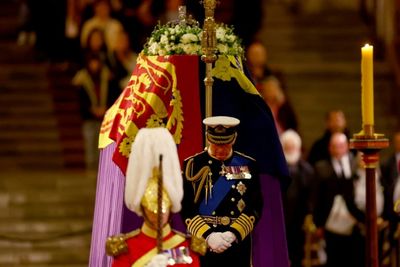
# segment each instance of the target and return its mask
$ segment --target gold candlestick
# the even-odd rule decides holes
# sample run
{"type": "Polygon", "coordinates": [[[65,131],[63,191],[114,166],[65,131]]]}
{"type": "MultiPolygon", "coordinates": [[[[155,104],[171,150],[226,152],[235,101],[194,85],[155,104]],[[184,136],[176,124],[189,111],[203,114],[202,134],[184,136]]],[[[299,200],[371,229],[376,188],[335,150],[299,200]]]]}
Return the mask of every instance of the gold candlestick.
{"type": "Polygon", "coordinates": [[[379,162],[379,152],[380,150],[389,146],[389,141],[385,138],[383,134],[379,134],[375,133],[374,124],[373,93],[372,49],[372,48],[369,44],[362,48],[362,124],[362,129],[358,134],[354,134],[353,137],[350,141],[350,148],[355,149],[362,152],[366,170],[366,249],[366,267],[378,267],[378,249],[377,226],[376,195],[376,168],[379,162]]]}
{"type": "Polygon", "coordinates": [[[363,136],[359,134],[354,135],[354,138],[350,140],[350,148],[363,152],[363,156],[362,158],[365,164],[366,172],[366,222],[365,220],[366,228],[366,267],[378,267],[378,249],[377,226],[376,196],[376,179],[375,175],[377,166],[379,162],[379,150],[389,147],[389,143],[388,139],[384,138],[382,134],[376,136],[372,131],[372,135],[365,135],[363,136]]]}

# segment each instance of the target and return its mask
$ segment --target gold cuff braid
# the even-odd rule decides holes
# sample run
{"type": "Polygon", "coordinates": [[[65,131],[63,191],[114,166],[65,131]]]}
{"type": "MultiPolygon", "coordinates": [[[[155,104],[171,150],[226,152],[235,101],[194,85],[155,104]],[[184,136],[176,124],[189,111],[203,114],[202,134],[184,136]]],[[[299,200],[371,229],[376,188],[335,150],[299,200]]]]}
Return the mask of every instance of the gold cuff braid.
{"type": "Polygon", "coordinates": [[[192,236],[190,246],[191,250],[203,256],[206,254],[207,250],[207,244],[205,239],[201,237],[192,236]]]}
{"type": "Polygon", "coordinates": [[[242,240],[253,230],[254,226],[255,217],[253,216],[249,216],[243,213],[231,224],[231,227],[235,229],[239,232],[242,239],[242,240]]]}
{"type": "Polygon", "coordinates": [[[187,225],[187,229],[192,236],[202,237],[204,233],[210,229],[210,226],[205,222],[201,216],[197,215],[196,216],[189,220],[186,220],[187,225]]]}

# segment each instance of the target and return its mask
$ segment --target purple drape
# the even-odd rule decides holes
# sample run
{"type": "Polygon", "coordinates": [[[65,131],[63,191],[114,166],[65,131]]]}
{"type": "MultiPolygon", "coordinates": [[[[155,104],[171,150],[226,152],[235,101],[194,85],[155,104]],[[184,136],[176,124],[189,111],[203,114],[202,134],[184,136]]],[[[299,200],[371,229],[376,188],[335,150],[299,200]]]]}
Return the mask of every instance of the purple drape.
{"type": "Polygon", "coordinates": [[[123,212],[124,188],[125,182],[125,178],[119,167],[111,160],[115,149],[115,143],[113,143],[100,151],[99,168],[98,173],[94,215],[89,263],[89,267],[106,267],[111,266],[112,258],[107,256],[105,252],[105,244],[107,237],[121,233],[121,224],[123,212]]]}
{"type": "Polygon", "coordinates": [[[279,180],[266,174],[262,174],[260,178],[264,201],[264,206],[262,216],[256,227],[253,237],[253,267],[289,267],[286,239],[285,234],[285,228],[281,197],[281,193],[279,180]]]}

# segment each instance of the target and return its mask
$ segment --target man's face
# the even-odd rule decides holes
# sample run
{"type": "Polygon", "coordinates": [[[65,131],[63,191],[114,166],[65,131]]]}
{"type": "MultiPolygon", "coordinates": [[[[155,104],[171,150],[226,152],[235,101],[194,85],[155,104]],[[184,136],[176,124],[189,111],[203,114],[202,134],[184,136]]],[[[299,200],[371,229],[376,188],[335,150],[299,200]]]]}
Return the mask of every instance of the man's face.
{"type": "Polygon", "coordinates": [[[291,140],[288,140],[282,144],[283,150],[286,160],[289,165],[293,165],[297,163],[299,160],[301,156],[301,147],[298,146],[295,141],[291,140]]]}
{"type": "Polygon", "coordinates": [[[333,111],[329,116],[327,123],[327,125],[329,129],[332,133],[335,132],[343,132],[346,127],[346,121],[345,117],[343,113],[339,111],[333,111]]]}
{"type": "Polygon", "coordinates": [[[267,59],[267,55],[265,47],[260,43],[254,43],[248,48],[247,55],[248,64],[252,66],[253,67],[263,67],[266,65],[267,59]]]}
{"type": "Polygon", "coordinates": [[[219,160],[224,160],[228,159],[232,152],[233,142],[232,143],[226,144],[216,144],[210,143],[208,153],[213,157],[219,160]]]}
{"type": "Polygon", "coordinates": [[[341,158],[348,153],[349,149],[348,145],[347,138],[344,134],[340,133],[335,133],[331,138],[330,144],[329,145],[329,149],[331,156],[337,159],[339,159],[341,158]]]}

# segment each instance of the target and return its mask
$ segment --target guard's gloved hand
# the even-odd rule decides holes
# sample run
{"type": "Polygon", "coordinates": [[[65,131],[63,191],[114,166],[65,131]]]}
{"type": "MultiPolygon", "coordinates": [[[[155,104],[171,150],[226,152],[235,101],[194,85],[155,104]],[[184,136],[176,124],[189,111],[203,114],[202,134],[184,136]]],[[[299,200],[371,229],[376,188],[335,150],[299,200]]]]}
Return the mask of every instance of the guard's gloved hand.
{"type": "Polygon", "coordinates": [[[236,236],[231,232],[229,231],[224,232],[222,234],[222,238],[226,241],[230,243],[234,243],[232,242],[236,241],[236,236]]]}
{"type": "Polygon", "coordinates": [[[231,246],[231,243],[225,240],[221,232],[214,232],[209,235],[206,240],[207,244],[212,252],[220,253],[224,251],[231,246]]]}
{"type": "Polygon", "coordinates": [[[144,266],[147,267],[166,267],[168,264],[168,255],[164,254],[157,254],[144,266]]]}

